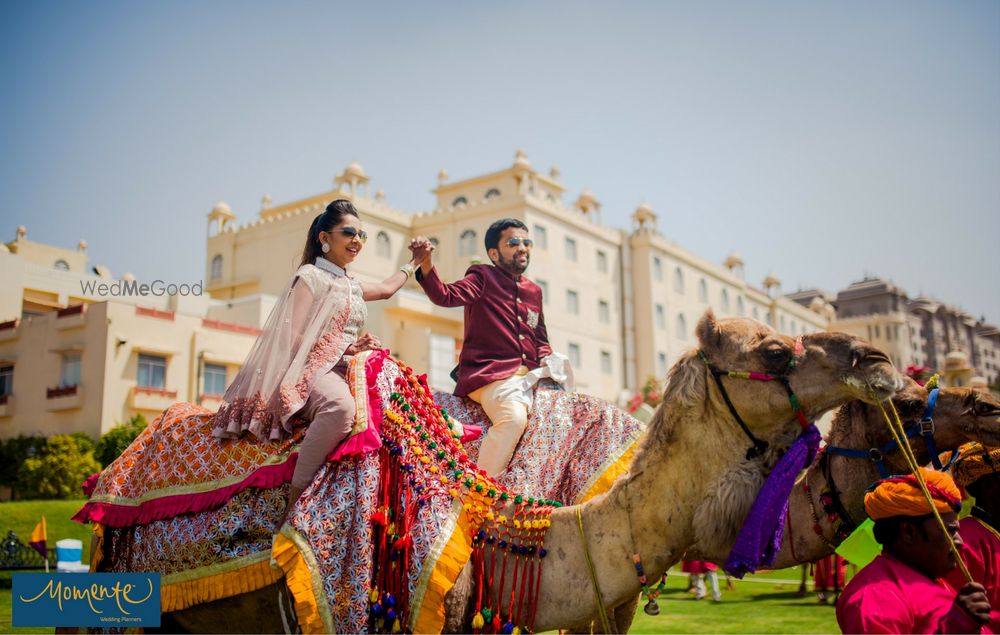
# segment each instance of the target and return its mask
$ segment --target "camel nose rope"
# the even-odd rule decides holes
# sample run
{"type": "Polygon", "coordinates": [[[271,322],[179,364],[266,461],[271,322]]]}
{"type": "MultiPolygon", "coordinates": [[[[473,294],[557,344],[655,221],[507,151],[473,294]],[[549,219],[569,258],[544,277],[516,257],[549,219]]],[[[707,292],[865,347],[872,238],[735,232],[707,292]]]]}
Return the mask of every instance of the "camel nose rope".
{"type": "MultiPolygon", "coordinates": [[[[960,569],[968,583],[974,581],[949,532],[946,527],[923,477],[904,431],[903,424],[893,403],[890,399],[888,403],[893,416],[891,420],[881,400],[877,402],[893,436],[906,458],[907,464],[925,497],[934,516],[937,521],[942,532],[947,539],[950,549],[955,558],[960,569]]],[[[876,393],[869,383],[869,389],[872,395],[876,393]]]]}
{"type": "Polygon", "coordinates": [[[591,580],[599,615],[604,633],[611,633],[610,623],[597,577],[595,568],[593,564],[584,530],[581,512],[581,506],[577,505],[575,513],[579,532],[584,552],[586,562],[591,580]]]}

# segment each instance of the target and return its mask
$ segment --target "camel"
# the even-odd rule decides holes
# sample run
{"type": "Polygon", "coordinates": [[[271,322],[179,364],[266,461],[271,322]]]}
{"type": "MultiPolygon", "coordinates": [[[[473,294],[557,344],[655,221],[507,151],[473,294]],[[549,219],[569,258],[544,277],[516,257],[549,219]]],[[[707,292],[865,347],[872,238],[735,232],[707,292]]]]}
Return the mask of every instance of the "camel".
{"type": "MultiPolygon", "coordinates": [[[[832,554],[841,541],[827,517],[820,499],[824,485],[834,483],[839,491],[839,498],[851,524],[858,524],[866,517],[862,498],[869,485],[880,477],[875,465],[872,461],[838,455],[817,460],[799,476],[789,501],[789,511],[781,548],[771,567],[779,569],[814,561],[832,554]],[[825,475],[824,461],[829,461],[830,479],[825,475]],[[820,536],[812,528],[818,522],[823,532],[820,536]]],[[[934,439],[938,452],[950,451],[969,441],[980,441],[988,445],[1000,445],[1000,399],[985,391],[956,387],[940,389],[933,418],[935,423],[934,439]]],[[[878,406],[862,401],[854,401],[839,408],[827,438],[829,445],[862,450],[882,447],[893,438],[878,406]]],[[[721,535],[727,528],[710,514],[720,506],[707,502],[696,514],[696,525],[702,528],[708,527],[688,552],[687,557],[723,564],[734,536],[721,535]]],[[[903,424],[908,427],[923,417],[929,392],[911,379],[906,379],[904,388],[892,398],[903,424]]],[[[893,474],[907,472],[908,468],[900,452],[896,451],[885,455],[885,467],[893,474]]],[[[620,629],[627,630],[635,611],[636,599],[615,610],[620,629]]],[[[919,437],[910,442],[918,462],[925,464],[931,459],[925,444],[919,437]]],[[[744,501],[742,515],[748,511],[750,501],[744,501]]]]}
{"type": "MultiPolygon", "coordinates": [[[[578,507],[604,606],[617,608],[633,601],[641,589],[632,562],[632,553],[640,553],[648,579],[655,580],[682,556],[698,538],[696,512],[704,501],[712,501],[720,518],[728,518],[733,537],[769,468],[769,458],[746,459],[747,441],[697,350],[686,353],[669,372],[666,389],[628,474],[616,482],[609,492],[583,505],[553,511],[545,545],[550,554],[543,566],[534,630],[539,631],[584,624],[599,617],[577,521],[578,507]]],[[[817,333],[800,338],[805,350],[788,377],[806,415],[811,417],[853,398],[882,400],[902,385],[886,356],[858,338],[838,333],[817,333]]],[[[788,366],[797,342],[756,321],[740,318],[717,320],[710,311],[698,323],[697,334],[703,356],[716,367],[779,374],[788,366]]],[[[773,382],[727,380],[724,386],[733,405],[755,435],[772,444],[772,452],[780,452],[779,443],[786,443],[799,427],[785,391],[773,382]]],[[[447,597],[445,631],[468,631],[470,598],[467,572],[447,597]]],[[[608,615],[611,629],[617,631],[618,614],[608,615]]]]}
{"type": "MultiPolygon", "coordinates": [[[[866,518],[863,500],[864,494],[869,485],[880,477],[874,462],[832,454],[824,460],[829,462],[829,477],[824,474],[824,466],[817,462],[801,475],[789,503],[788,527],[811,528],[816,521],[812,516],[814,508],[824,535],[818,535],[810,529],[785,532],[782,545],[773,567],[781,568],[816,560],[832,553],[842,540],[836,535],[823,511],[823,505],[819,499],[824,486],[834,484],[839,492],[839,499],[852,524],[858,524],[866,518]],[[809,485],[808,492],[801,485],[809,485]]],[[[1000,400],[988,392],[959,387],[940,389],[934,416],[935,426],[934,440],[939,451],[950,451],[969,441],[979,441],[988,445],[1000,445],[1000,400]]],[[[863,449],[885,445],[891,437],[879,408],[865,403],[853,402],[839,409],[829,436],[829,443],[834,446],[863,449]]],[[[905,389],[893,401],[904,423],[920,421],[927,399],[927,391],[910,379],[905,389]]],[[[892,475],[909,471],[900,451],[885,455],[885,464],[892,475]]],[[[931,458],[923,441],[914,439],[911,443],[918,463],[926,464],[931,458]]]]}
{"type": "MultiPolygon", "coordinates": [[[[542,569],[534,629],[539,631],[585,623],[598,618],[598,607],[592,589],[584,552],[589,552],[601,589],[601,603],[608,607],[622,606],[637,596],[641,587],[632,562],[632,553],[641,553],[647,576],[654,581],[697,541],[696,513],[706,500],[719,507],[718,515],[731,523],[733,535],[777,456],[796,434],[799,424],[788,394],[779,381],[749,381],[737,378],[721,379],[729,400],[755,438],[771,446],[766,455],[748,459],[749,440],[736,421],[712,375],[709,364],[719,369],[780,375],[787,371],[788,382],[809,418],[854,398],[884,400],[901,387],[901,381],[887,356],[859,338],[839,333],[814,333],[794,340],[750,318],[716,319],[710,310],[700,321],[696,332],[701,350],[687,352],[670,371],[664,397],[633,460],[628,474],[617,481],[608,492],[582,505],[554,510],[544,544],[548,554],[542,569]],[[577,511],[584,525],[584,541],[577,527],[577,511]]],[[[193,631],[216,631],[222,626],[240,629],[239,615],[252,618],[255,630],[286,630],[276,606],[278,594],[272,586],[255,593],[193,607],[171,614],[178,625],[193,631]]],[[[446,598],[445,631],[469,632],[472,595],[468,566],[446,598]]]]}

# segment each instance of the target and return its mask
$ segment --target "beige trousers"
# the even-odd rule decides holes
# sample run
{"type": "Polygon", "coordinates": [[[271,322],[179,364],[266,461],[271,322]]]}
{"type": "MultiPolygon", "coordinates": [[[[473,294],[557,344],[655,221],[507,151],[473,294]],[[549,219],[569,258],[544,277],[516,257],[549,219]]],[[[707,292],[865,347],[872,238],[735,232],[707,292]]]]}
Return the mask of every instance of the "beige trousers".
{"type": "Polygon", "coordinates": [[[469,398],[480,404],[491,421],[491,426],[480,447],[478,464],[490,477],[495,477],[505,470],[527,425],[528,415],[528,406],[520,402],[500,399],[496,395],[504,393],[504,384],[528,373],[527,367],[522,366],[514,376],[488,384],[468,394],[469,398]]]}

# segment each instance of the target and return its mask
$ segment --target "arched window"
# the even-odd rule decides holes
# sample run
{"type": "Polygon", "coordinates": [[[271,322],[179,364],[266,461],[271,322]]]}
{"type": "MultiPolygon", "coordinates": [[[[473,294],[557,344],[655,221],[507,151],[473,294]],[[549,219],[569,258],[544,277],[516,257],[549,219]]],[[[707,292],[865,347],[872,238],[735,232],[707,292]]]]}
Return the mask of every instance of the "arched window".
{"type": "Polygon", "coordinates": [[[456,207],[462,205],[467,205],[468,203],[466,196],[457,196],[452,202],[452,207],[456,207]]]}
{"type": "Polygon", "coordinates": [[[70,268],[68,263],[64,260],[60,259],[54,263],[54,268],[61,271],[69,271],[70,268]]]}
{"type": "Polygon", "coordinates": [[[491,188],[486,192],[485,197],[487,200],[495,197],[499,197],[501,194],[500,190],[496,188],[491,188]]]}
{"type": "Polygon", "coordinates": [[[653,276],[656,281],[662,281],[663,277],[662,264],[661,258],[654,256],[653,259],[653,276]]]}
{"type": "Polygon", "coordinates": [[[759,313],[758,309],[755,305],[752,310],[752,315],[753,319],[758,320],[759,320],[759,313]]]}
{"type": "Polygon", "coordinates": [[[786,320],[784,315],[783,315],[779,317],[780,331],[781,332],[783,333],[786,332],[786,320]]]}
{"type": "Polygon", "coordinates": [[[210,272],[210,278],[214,280],[222,277],[223,257],[217,254],[212,258],[210,272]]]}
{"type": "Polygon", "coordinates": [[[459,242],[459,256],[471,256],[476,254],[476,232],[471,229],[466,229],[461,234],[459,242]]]}
{"type": "Polygon", "coordinates": [[[683,314],[678,314],[676,322],[676,335],[677,339],[684,339],[688,337],[687,329],[686,320],[683,314]]]}
{"type": "Polygon", "coordinates": [[[674,290],[678,293],[684,293],[684,277],[683,272],[680,267],[676,267],[674,275],[674,290]]]}
{"type": "Polygon", "coordinates": [[[700,302],[707,302],[708,291],[707,288],[707,283],[705,279],[701,278],[699,282],[698,294],[698,298],[700,302]]]}
{"type": "Polygon", "coordinates": [[[737,296],[736,305],[737,315],[741,316],[745,316],[745,310],[744,301],[742,296],[737,296]]]}
{"type": "Polygon", "coordinates": [[[379,231],[376,237],[376,252],[379,257],[386,258],[391,257],[391,242],[387,233],[383,231],[379,231]]]}
{"type": "Polygon", "coordinates": [[[726,314],[730,313],[730,304],[728,290],[723,288],[720,295],[720,309],[721,313],[726,314]]]}

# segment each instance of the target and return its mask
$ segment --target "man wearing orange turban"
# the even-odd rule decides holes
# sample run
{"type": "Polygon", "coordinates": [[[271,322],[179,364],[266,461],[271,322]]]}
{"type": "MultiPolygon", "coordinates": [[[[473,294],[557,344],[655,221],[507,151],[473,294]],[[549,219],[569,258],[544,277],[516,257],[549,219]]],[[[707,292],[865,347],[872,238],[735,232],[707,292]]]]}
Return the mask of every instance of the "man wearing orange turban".
{"type": "Polygon", "coordinates": [[[954,482],[947,474],[921,469],[936,509],[942,518],[948,533],[943,532],[914,476],[910,474],[877,481],[865,496],[866,513],[875,521],[874,536],[883,547],[883,552],[848,583],[837,605],[837,622],[844,633],[982,633],[990,615],[990,608],[983,586],[977,583],[963,583],[959,592],[941,578],[958,565],[949,546],[949,535],[958,546],[962,542],[958,532],[958,512],[961,508],[961,494],[954,482]]]}
{"type": "MultiPolygon", "coordinates": [[[[960,521],[960,531],[963,541],[961,552],[972,578],[984,586],[992,609],[989,629],[995,633],[1000,633],[1000,447],[986,447],[976,442],[963,445],[952,468],[952,475],[957,484],[976,499],[970,515],[960,521]]],[[[954,586],[965,582],[960,571],[954,570],[944,578],[954,586]]]]}

